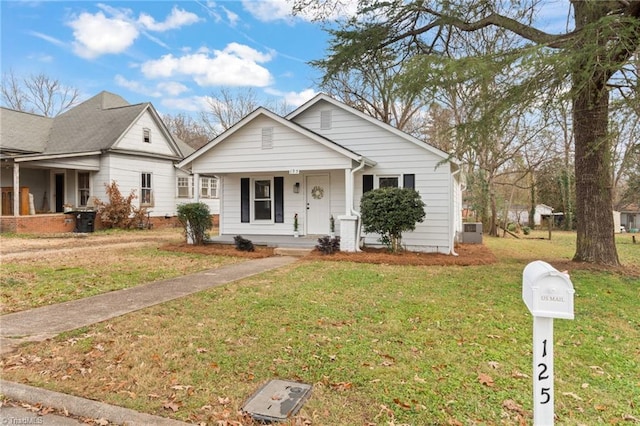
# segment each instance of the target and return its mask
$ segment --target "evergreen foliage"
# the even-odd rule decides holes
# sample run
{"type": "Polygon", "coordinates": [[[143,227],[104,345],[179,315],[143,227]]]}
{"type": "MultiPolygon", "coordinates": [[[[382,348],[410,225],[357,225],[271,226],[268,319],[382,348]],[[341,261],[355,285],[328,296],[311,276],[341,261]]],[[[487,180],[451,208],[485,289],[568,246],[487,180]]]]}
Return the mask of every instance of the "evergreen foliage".
{"type": "Polygon", "coordinates": [[[184,229],[184,233],[187,241],[192,241],[194,245],[203,245],[208,237],[207,231],[212,228],[213,223],[209,209],[207,205],[203,203],[188,203],[179,205],[177,209],[178,215],[178,219],[184,229]]]}
{"type": "Polygon", "coordinates": [[[425,210],[425,205],[417,191],[407,188],[381,188],[364,193],[360,206],[364,231],[368,233],[376,233],[380,235],[380,240],[392,253],[400,250],[401,246],[402,232],[415,230],[416,224],[423,221],[426,215],[425,210]]]}

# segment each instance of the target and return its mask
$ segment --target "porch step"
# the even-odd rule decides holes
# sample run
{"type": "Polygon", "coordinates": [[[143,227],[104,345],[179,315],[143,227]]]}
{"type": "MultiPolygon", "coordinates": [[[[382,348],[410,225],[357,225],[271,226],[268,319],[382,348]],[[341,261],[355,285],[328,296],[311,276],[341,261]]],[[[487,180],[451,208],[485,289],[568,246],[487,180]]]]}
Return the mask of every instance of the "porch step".
{"type": "Polygon", "coordinates": [[[301,257],[305,256],[314,250],[311,248],[302,248],[296,247],[298,248],[288,247],[275,247],[274,250],[274,254],[282,256],[288,256],[301,257]]]}

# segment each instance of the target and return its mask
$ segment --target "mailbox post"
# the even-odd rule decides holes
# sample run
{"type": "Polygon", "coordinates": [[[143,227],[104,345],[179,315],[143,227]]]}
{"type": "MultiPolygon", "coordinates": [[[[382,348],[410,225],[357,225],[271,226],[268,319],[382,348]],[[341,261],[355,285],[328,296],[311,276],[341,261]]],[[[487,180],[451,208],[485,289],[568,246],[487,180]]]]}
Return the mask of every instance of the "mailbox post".
{"type": "Polygon", "coordinates": [[[523,300],[533,316],[533,404],[534,426],[546,426],[554,424],[554,364],[553,341],[553,318],[574,319],[573,301],[574,289],[568,275],[558,271],[546,262],[536,261],[527,265],[523,272],[523,300]]]}

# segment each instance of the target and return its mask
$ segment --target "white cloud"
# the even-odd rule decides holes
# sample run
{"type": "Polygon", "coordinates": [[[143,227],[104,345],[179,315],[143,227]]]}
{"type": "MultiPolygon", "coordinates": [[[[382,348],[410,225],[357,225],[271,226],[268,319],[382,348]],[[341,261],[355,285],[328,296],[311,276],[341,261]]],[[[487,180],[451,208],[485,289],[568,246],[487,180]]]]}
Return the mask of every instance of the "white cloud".
{"type": "Polygon", "coordinates": [[[165,55],[158,59],[145,62],[141,67],[141,71],[148,78],[168,78],[179,75],[191,76],[198,85],[205,86],[225,85],[230,86],[250,86],[265,87],[271,83],[272,77],[269,71],[259,64],[270,61],[272,57],[272,53],[261,53],[247,46],[236,43],[230,43],[223,51],[215,50],[211,53],[201,50],[197,53],[176,57],[171,54],[165,55]]]}
{"type": "Polygon", "coordinates": [[[271,95],[279,97],[283,99],[289,107],[290,106],[297,107],[303,104],[317,95],[317,92],[313,89],[308,88],[300,92],[284,92],[273,89],[266,89],[265,92],[271,95]]]}
{"type": "Polygon", "coordinates": [[[139,33],[135,26],[125,20],[118,18],[112,19],[105,16],[101,11],[94,15],[87,13],[82,13],[74,20],[68,24],[72,28],[75,39],[73,43],[74,52],[78,55],[84,58],[91,59],[106,54],[116,54],[124,51],[133,44],[139,33]]]}
{"type": "Polygon", "coordinates": [[[248,0],[242,0],[243,8],[250,13],[257,19],[264,22],[269,22],[281,20],[292,22],[295,18],[307,21],[312,21],[320,17],[327,20],[334,20],[352,17],[356,14],[358,6],[358,0],[347,0],[336,2],[322,2],[310,3],[305,9],[293,14],[293,0],[268,0],[264,1],[248,0]]]}
{"type": "Polygon", "coordinates": [[[115,82],[118,86],[123,87],[135,93],[138,93],[146,96],[153,97],[158,97],[163,96],[161,92],[151,88],[138,81],[128,80],[123,76],[118,74],[114,78],[115,82]]]}
{"type": "Polygon", "coordinates": [[[164,22],[156,22],[153,17],[145,13],[141,13],[138,19],[138,21],[145,29],[153,31],[158,31],[160,32],[175,29],[201,21],[201,19],[195,14],[178,8],[174,6],[169,16],[168,15],[164,22]]]}
{"type": "Polygon", "coordinates": [[[272,0],[266,1],[242,0],[243,8],[253,15],[257,19],[264,22],[268,22],[280,20],[289,20],[293,19],[292,8],[292,4],[287,2],[287,0],[272,0]]]}
{"type": "Polygon", "coordinates": [[[161,82],[156,86],[161,90],[171,96],[178,96],[185,92],[186,92],[190,89],[182,83],[174,82],[161,82]]]}

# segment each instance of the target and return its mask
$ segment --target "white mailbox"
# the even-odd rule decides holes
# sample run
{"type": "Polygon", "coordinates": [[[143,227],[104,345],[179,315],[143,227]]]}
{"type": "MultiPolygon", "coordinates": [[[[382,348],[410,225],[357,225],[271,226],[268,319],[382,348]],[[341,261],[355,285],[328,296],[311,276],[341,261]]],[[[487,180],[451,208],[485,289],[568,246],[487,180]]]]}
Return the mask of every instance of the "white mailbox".
{"type": "Polygon", "coordinates": [[[533,316],[551,318],[574,319],[574,289],[571,281],[568,275],[557,270],[547,263],[542,261],[534,261],[527,265],[523,272],[523,279],[522,296],[525,303],[533,316]]]}

